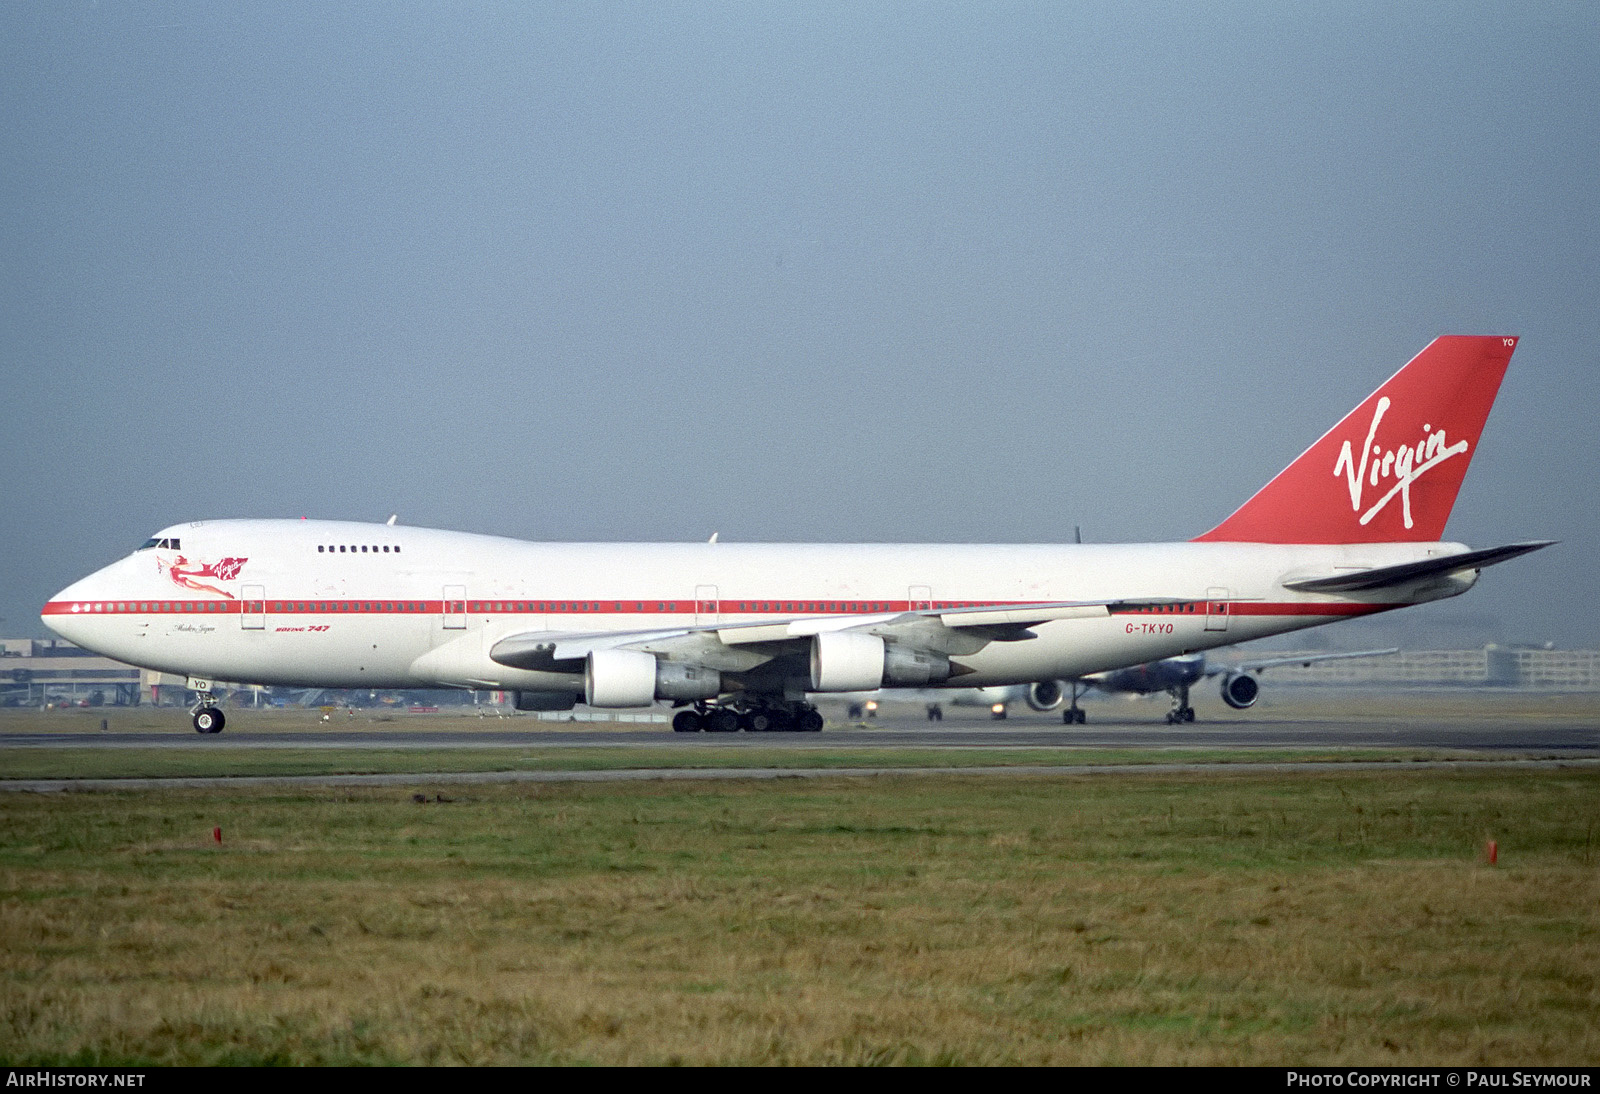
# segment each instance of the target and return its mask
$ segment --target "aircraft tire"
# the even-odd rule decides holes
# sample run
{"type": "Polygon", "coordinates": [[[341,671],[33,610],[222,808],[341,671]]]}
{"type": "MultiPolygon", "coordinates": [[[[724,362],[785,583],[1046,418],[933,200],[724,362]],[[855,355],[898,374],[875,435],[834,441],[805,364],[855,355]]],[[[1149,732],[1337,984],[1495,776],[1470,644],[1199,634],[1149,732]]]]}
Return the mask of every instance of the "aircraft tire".
{"type": "Polygon", "coordinates": [[[803,732],[818,732],[822,730],[824,723],[823,716],[816,709],[810,709],[801,713],[796,720],[796,730],[803,732]]]}
{"type": "Polygon", "coordinates": [[[709,712],[704,721],[704,729],[708,732],[737,732],[740,727],[740,716],[734,711],[723,707],[709,712]]]}
{"type": "Polygon", "coordinates": [[[697,712],[690,710],[680,712],[674,716],[672,724],[674,731],[684,733],[701,731],[703,720],[697,712]]]}
{"type": "Polygon", "coordinates": [[[194,728],[197,733],[208,735],[220,734],[226,722],[225,716],[220,709],[214,707],[206,706],[195,712],[192,718],[194,728]]]}
{"type": "Polygon", "coordinates": [[[768,732],[775,728],[773,715],[769,712],[761,709],[756,709],[745,713],[740,719],[742,729],[748,732],[768,732]]]}

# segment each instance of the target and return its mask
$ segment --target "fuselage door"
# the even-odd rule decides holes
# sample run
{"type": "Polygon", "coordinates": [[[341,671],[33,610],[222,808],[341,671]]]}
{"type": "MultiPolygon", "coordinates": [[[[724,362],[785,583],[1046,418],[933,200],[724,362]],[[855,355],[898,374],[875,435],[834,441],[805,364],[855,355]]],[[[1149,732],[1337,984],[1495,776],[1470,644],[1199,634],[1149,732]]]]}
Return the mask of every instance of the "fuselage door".
{"type": "Polygon", "coordinates": [[[265,615],[266,603],[263,585],[243,585],[241,592],[241,628],[248,630],[265,630],[265,615]]]}
{"type": "Polygon", "coordinates": [[[1222,587],[1213,587],[1207,589],[1206,619],[1205,631],[1228,631],[1229,606],[1230,589],[1222,587]]]}
{"type": "Polygon", "coordinates": [[[466,629],[467,623],[466,585],[446,585],[443,590],[442,615],[442,625],[444,629],[466,629]]]}
{"type": "Polygon", "coordinates": [[[695,593],[695,624],[700,625],[714,625],[719,622],[718,587],[714,585],[697,585],[695,593]]]}
{"type": "Polygon", "coordinates": [[[909,610],[914,611],[929,610],[932,606],[932,591],[930,586],[922,585],[911,585],[908,590],[908,596],[909,610]]]}

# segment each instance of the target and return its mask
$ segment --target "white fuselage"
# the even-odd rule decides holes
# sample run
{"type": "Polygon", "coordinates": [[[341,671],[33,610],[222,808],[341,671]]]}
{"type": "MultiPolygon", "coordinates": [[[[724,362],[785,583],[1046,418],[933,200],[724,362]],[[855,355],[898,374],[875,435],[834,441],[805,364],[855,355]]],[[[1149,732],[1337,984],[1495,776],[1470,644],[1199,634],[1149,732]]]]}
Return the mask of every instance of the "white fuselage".
{"type": "Polygon", "coordinates": [[[1021,640],[995,640],[960,661],[967,670],[947,686],[966,687],[1077,677],[1465,592],[1476,573],[1368,594],[1310,594],[1284,589],[1285,579],[1403,563],[1466,550],[1450,543],[1295,545],[1200,543],[1129,545],[920,545],[539,543],[424,528],[323,521],[221,520],[175,526],[157,534],[163,545],[143,548],[65,589],[45,608],[44,622],[83,647],[135,665],[196,678],[311,687],[463,687],[582,692],[582,674],[509,668],[489,658],[491,646],[510,635],[611,632],[958,607],[1146,598],[1187,603],[1187,607],[1129,610],[1037,624],[1021,640]]]}

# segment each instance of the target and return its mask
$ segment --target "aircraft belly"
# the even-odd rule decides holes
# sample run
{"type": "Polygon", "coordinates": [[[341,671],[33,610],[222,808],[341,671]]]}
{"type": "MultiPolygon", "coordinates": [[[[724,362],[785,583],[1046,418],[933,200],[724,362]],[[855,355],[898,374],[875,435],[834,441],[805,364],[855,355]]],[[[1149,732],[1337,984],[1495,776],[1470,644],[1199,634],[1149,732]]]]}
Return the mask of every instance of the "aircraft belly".
{"type": "Polygon", "coordinates": [[[490,658],[487,651],[512,628],[502,625],[476,627],[448,640],[434,645],[411,660],[405,668],[406,686],[417,687],[447,686],[458,687],[485,687],[517,690],[582,692],[583,674],[518,669],[499,664],[490,658]]]}
{"type": "Polygon", "coordinates": [[[1106,619],[1058,621],[1034,627],[1037,638],[1013,642],[992,642],[977,654],[953,659],[974,672],[951,677],[946,687],[974,687],[1076,677],[1131,666],[1332,622],[1340,616],[1292,616],[1242,615],[1234,618],[1227,632],[1207,631],[1202,617],[1170,617],[1139,615],[1115,615],[1106,619]]]}
{"type": "Polygon", "coordinates": [[[398,687],[410,684],[406,670],[427,642],[426,621],[408,619],[398,626],[388,620],[383,625],[355,619],[337,619],[324,625],[314,617],[278,620],[269,617],[265,629],[240,629],[233,618],[214,623],[183,620],[149,625],[144,638],[132,644],[131,657],[105,650],[108,655],[163,672],[244,684],[319,687],[398,687]]]}
{"type": "Polygon", "coordinates": [[[1165,620],[1156,632],[1129,631],[1126,617],[1114,616],[1106,619],[1062,621],[1035,626],[1036,638],[1013,642],[992,642],[977,654],[954,659],[975,672],[951,677],[948,686],[982,686],[1084,676],[1096,672],[1169,657],[1193,648],[1203,641],[1203,618],[1165,620]]]}

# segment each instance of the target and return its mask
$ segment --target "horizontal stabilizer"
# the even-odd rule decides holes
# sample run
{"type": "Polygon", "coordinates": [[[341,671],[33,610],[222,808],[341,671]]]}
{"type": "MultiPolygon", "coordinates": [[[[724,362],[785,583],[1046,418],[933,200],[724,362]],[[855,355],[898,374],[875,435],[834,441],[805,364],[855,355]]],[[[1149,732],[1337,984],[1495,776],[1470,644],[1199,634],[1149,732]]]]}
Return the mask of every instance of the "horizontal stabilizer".
{"type": "Polygon", "coordinates": [[[1481,569],[1552,545],[1555,541],[1530,541],[1401,564],[1324,577],[1288,581],[1284,583],[1287,588],[1308,592],[1340,592],[1365,591],[1401,585],[1427,577],[1468,569],[1481,569]]]}

